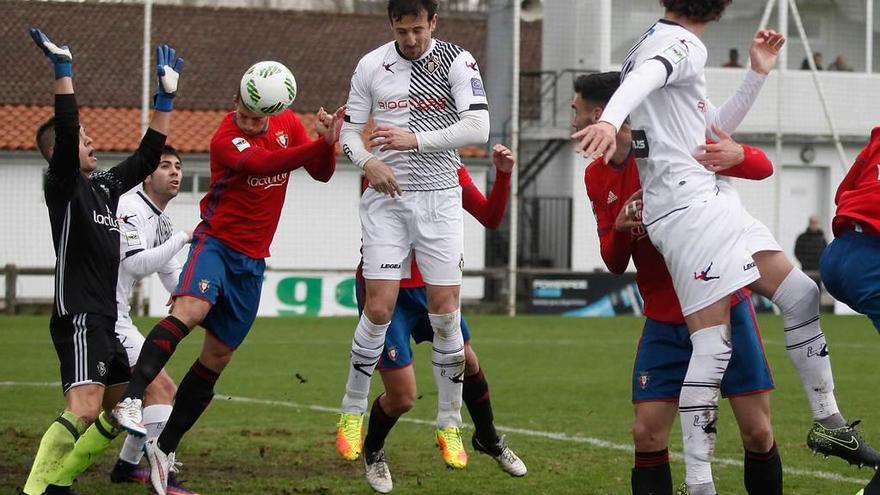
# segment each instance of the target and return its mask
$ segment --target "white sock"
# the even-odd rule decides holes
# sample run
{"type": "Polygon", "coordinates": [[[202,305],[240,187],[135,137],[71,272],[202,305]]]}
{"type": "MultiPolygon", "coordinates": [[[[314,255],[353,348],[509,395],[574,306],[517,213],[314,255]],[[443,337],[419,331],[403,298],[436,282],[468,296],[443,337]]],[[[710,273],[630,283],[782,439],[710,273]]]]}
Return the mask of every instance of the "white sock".
{"type": "Polygon", "coordinates": [[[797,371],[810,403],[813,419],[820,420],[839,413],[834,393],[834,384],[829,355],[824,334],[820,328],[819,313],[820,292],[815,282],[798,269],[793,269],[779,286],[772,300],[781,310],[783,317],[786,346],[789,357],[797,371]]]}
{"type": "Polygon", "coordinates": [[[432,360],[434,376],[438,391],[438,402],[437,425],[441,429],[449,426],[460,427],[462,423],[461,414],[463,381],[465,365],[464,343],[460,325],[461,318],[460,311],[444,314],[429,314],[430,323],[434,331],[432,354],[432,360]]]}
{"type": "Polygon", "coordinates": [[[679,400],[679,407],[686,467],[686,482],[688,486],[715,493],[711,467],[711,461],[715,446],[716,434],[715,427],[718,415],[718,401],[720,393],[720,385],[732,354],[729,326],[719,325],[700,329],[691,335],[693,350],[679,400]]]}
{"type": "Polygon", "coordinates": [[[362,414],[366,411],[371,378],[382,352],[385,342],[385,333],[391,322],[379,325],[373,323],[363,314],[360,319],[353,338],[350,359],[351,365],[347,382],[345,395],[342,402],[342,411],[350,413],[362,414]]]}
{"type": "Polygon", "coordinates": [[[119,459],[135,465],[139,464],[143,454],[143,447],[145,442],[151,438],[157,438],[160,434],[172,412],[173,407],[170,405],[151,405],[143,408],[142,418],[142,422],[148,433],[143,437],[139,437],[132,435],[127,435],[119,455],[119,459]]]}

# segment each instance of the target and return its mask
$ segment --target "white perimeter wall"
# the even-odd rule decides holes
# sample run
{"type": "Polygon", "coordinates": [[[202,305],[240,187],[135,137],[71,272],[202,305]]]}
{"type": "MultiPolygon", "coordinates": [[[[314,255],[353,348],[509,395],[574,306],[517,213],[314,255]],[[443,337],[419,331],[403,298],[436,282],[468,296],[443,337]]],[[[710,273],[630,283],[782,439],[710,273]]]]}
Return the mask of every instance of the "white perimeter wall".
{"type": "MultiPolygon", "coordinates": [[[[316,183],[300,170],[294,172],[287,199],[267,264],[270,269],[333,269],[354,270],[359,260],[360,236],[358,205],[360,194],[360,171],[341,159],[336,174],[329,184],[316,183]]],[[[0,208],[4,213],[0,218],[0,266],[10,263],[28,267],[53,267],[55,260],[48,217],[41,186],[44,161],[32,153],[7,153],[0,156],[0,208]]],[[[465,269],[480,269],[484,267],[485,229],[469,215],[465,215],[465,269]]],[[[199,217],[198,202],[202,196],[184,192],[171,202],[167,211],[179,229],[195,226],[199,217]]],[[[49,277],[21,277],[17,288],[20,297],[52,297],[52,283],[49,277]]],[[[468,298],[481,298],[484,290],[480,278],[466,280],[463,295],[468,298]]],[[[468,168],[476,184],[484,191],[486,182],[486,168],[475,166],[468,168]]],[[[203,159],[186,160],[184,168],[207,170],[203,159]]],[[[111,165],[116,157],[104,156],[101,166],[111,165]]],[[[0,293],[5,290],[5,285],[0,285],[0,293]]]]}

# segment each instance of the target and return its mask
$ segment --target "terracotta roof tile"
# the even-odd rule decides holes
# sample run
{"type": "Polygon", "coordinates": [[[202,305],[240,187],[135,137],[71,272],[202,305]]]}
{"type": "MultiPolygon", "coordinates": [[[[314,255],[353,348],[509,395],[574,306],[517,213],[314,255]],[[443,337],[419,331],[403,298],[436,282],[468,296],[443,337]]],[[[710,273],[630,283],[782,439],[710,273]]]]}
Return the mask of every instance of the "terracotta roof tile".
{"type": "MultiPolygon", "coordinates": [[[[297,78],[299,92],[295,108],[311,113],[321,106],[336,108],[347,98],[351,74],[359,58],[369,50],[388,41],[391,33],[384,15],[345,14],[263,9],[239,9],[157,5],[153,7],[152,42],[172,44],[186,60],[179,96],[175,104],[178,109],[228,109],[241,74],[251,64],[260,60],[275,59],[289,66],[297,78]]],[[[98,2],[38,2],[15,0],[0,0],[0,36],[4,41],[4,49],[0,51],[0,66],[17,68],[4,74],[0,90],[0,102],[8,104],[51,105],[51,68],[39,55],[27,33],[29,27],[38,26],[60,43],[70,43],[74,57],[74,72],[80,104],[85,106],[139,108],[141,95],[143,6],[139,5],[98,2]]],[[[467,47],[485,69],[486,29],[485,19],[441,17],[436,37],[467,47]]],[[[522,71],[536,71],[541,67],[541,23],[523,23],[522,71]]]]}
{"type": "MultiPolygon", "coordinates": [[[[105,107],[80,107],[80,120],[88,135],[93,139],[97,150],[130,152],[136,149],[140,139],[140,109],[105,107]]],[[[169,143],[183,153],[208,153],[212,133],[227,112],[222,110],[174,110],[169,143]]],[[[54,109],[50,106],[0,105],[0,150],[35,150],[34,132],[40,124],[52,115],[54,109]]],[[[487,155],[482,147],[472,146],[460,150],[462,158],[481,158],[487,155]]],[[[305,128],[314,136],[316,113],[304,113],[298,115],[305,128]]],[[[364,140],[370,131],[368,125],[364,140]]],[[[337,153],[342,153],[337,145],[337,153]]]]}

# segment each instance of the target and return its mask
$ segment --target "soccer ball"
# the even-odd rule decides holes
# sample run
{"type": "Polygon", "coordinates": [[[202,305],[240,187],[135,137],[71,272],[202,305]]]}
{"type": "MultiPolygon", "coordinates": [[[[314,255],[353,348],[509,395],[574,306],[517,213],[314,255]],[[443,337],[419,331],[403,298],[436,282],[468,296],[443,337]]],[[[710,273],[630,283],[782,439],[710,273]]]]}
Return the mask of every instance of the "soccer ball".
{"type": "Polygon", "coordinates": [[[246,71],[241,80],[240,87],[240,100],[249,111],[265,116],[278,114],[290,106],[296,97],[297,91],[296,80],[288,68],[279,62],[271,61],[263,61],[255,64],[246,71]]]}

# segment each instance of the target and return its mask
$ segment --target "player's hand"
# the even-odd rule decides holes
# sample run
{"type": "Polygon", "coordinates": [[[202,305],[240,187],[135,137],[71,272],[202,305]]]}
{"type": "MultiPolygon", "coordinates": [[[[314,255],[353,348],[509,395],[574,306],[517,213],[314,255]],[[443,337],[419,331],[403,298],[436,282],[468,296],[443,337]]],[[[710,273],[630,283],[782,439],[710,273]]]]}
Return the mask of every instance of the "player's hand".
{"type": "Polygon", "coordinates": [[[515,164],[515,158],[510,149],[500,144],[493,145],[492,161],[497,170],[502,172],[509,173],[511,172],[515,164]]]}
{"type": "Polygon", "coordinates": [[[53,64],[56,79],[72,76],[72,55],[67,45],[58,46],[54,43],[38,28],[30,28],[30,35],[36,44],[53,64]]]}
{"type": "Polygon", "coordinates": [[[154,107],[158,111],[171,112],[173,107],[173,99],[177,93],[179,76],[184,62],[182,58],[177,57],[174,49],[167,45],[161,45],[157,47],[157,68],[158,84],[154,107]]]}
{"type": "Polygon", "coordinates": [[[373,148],[381,146],[380,151],[387,151],[391,150],[402,151],[414,150],[418,148],[418,143],[415,134],[395,126],[378,126],[373,131],[369,138],[371,148],[373,148]]]}
{"type": "Polygon", "coordinates": [[[190,228],[183,231],[187,236],[187,242],[191,242],[194,232],[194,228],[190,228]]]}
{"type": "Polygon", "coordinates": [[[581,140],[575,146],[576,151],[583,153],[590,159],[594,159],[603,156],[613,156],[616,150],[616,140],[617,130],[611,123],[600,121],[598,123],[588,126],[573,134],[571,137],[576,140],[581,140]]]}
{"type": "Polygon", "coordinates": [[[784,36],[776,31],[768,30],[757,31],[749,51],[751,69],[760,74],[769,74],[776,62],[780,50],[786,41],[784,36]]]}
{"type": "Polygon", "coordinates": [[[390,167],[379,159],[373,158],[365,163],[364,170],[367,179],[372,187],[377,191],[384,194],[388,194],[392,197],[399,196],[403,193],[390,167]]]}
{"type": "Polygon", "coordinates": [[[693,157],[708,170],[715,173],[731,168],[740,164],[744,159],[744,150],[742,146],[731,138],[732,137],[720,129],[713,127],[713,131],[719,138],[719,142],[702,145],[699,147],[703,152],[693,157]]]}
{"type": "Polygon", "coordinates": [[[619,232],[631,232],[642,227],[642,190],[640,189],[634,193],[625,201],[624,206],[620,211],[615,222],[615,229],[619,232]]]}
{"type": "Polygon", "coordinates": [[[332,114],[327,113],[325,109],[321,107],[317,115],[317,119],[316,126],[318,134],[324,138],[328,145],[333,145],[338,141],[345,112],[347,106],[342,106],[332,114]]]}

